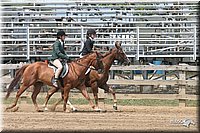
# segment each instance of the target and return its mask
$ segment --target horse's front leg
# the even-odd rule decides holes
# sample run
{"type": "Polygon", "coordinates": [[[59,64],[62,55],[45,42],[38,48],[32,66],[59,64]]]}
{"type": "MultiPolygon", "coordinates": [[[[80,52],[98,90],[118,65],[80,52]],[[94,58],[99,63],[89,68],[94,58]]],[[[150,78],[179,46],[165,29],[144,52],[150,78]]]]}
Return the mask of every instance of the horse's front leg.
{"type": "Polygon", "coordinates": [[[63,110],[64,112],[68,112],[70,111],[66,111],[66,107],[69,95],[69,94],[71,87],[67,86],[65,88],[64,86],[63,95],[63,101],[64,99],[63,110]]]}
{"type": "Polygon", "coordinates": [[[112,88],[111,85],[109,88],[109,92],[112,93],[113,97],[113,103],[114,101],[113,108],[115,110],[117,110],[117,101],[116,97],[115,92],[112,88]]]}
{"type": "Polygon", "coordinates": [[[117,110],[117,101],[116,97],[115,92],[112,88],[113,87],[106,85],[108,84],[103,85],[105,86],[99,87],[110,93],[112,93],[113,97],[113,103],[114,101],[113,108],[115,110],[117,110]]]}
{"type": "Polygon", "coordinates": [[[99,109],[98,104],[98,88],[96,80],[95,82],[91,84],[91,88],[94,96],[96,107],[94,108],[99,109]]]}
{"type": "Polygon", "coordinates": [[[47,105],[50,98],[54,93],[58,91],[58,89],[54,87],[52,87],[47,93],[47,95],[45,99],[45,103],[43,105],[44,109],[47,110],[48,110],[47,105]]]}
{"type": "Polygon", "coordinates": [[[86,87],[83,83],[83,85],[76,87],[80,90],[81,90],[82,95],[89,101],[89,103],[93,109],[95,109],[95,105],[94,104],[90,98],[86,90],[86,87]]]}

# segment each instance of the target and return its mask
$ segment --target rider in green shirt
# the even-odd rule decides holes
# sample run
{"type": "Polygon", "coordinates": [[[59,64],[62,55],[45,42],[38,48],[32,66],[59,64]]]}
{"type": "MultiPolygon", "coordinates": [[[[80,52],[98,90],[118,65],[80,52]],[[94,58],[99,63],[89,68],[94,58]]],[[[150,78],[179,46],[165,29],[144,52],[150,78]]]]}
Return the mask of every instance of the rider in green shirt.
{"type": "Polygon", "coordinates": [[[64,31],[58,31],[57,34],[57,39],[54,43],[53,46],[52,57],[51,55],[50,60],[52,60],[54,65],[58,68],[55,73],[55,76],[53,84],[56,87],[58,87],[58,79],[61,72],[63,68],[61,61],[64,59],[69,60],[69,58],[65,52],[64,49],[64,43],[65,37],[66,35],[64,31]]]}

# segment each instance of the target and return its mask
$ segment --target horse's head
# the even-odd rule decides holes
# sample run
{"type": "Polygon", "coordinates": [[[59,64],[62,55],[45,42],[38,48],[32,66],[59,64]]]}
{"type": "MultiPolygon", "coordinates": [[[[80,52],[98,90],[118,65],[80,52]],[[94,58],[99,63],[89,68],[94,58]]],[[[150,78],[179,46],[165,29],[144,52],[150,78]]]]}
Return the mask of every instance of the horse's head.
{"type": "Polygon", "coordinates": [[[92,62],[91,66],[94,66],[96,70],[98,70],[99,73],[103,73],[104,71],[104,66],[102,60],[101,60],[103,57],[100,53],[96,51],[97,52],[92,53],[94,54],[94,58],[92,62]]]}
{"type": "Polygon", "coordinates": [[[115,48],[111,51],[114,52],[115,52],[115,59],[116,59],[120,62],[125,65],[130,65],[130,61],[126,55],[121,47],[121,42],[120,41],[116,41],[115,44],[115,48]]]}

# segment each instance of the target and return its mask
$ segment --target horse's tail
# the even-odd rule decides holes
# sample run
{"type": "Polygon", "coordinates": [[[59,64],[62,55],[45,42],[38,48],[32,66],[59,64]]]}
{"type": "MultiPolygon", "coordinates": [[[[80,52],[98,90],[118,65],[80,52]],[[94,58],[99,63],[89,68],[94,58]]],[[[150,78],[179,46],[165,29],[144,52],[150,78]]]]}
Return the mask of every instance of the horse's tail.
{"type": "Polygon", "coordinates": [[[16,74],[14,78],[10,84],[7,90],[7,95],[6,93],[5,99],[7,99],[10,95],[10,94],[13,90],[13,88],[17,85],[21,78],[25,70],[29,65],[30,64],[27,64],[23,66],[16,72],[16,74]]]}

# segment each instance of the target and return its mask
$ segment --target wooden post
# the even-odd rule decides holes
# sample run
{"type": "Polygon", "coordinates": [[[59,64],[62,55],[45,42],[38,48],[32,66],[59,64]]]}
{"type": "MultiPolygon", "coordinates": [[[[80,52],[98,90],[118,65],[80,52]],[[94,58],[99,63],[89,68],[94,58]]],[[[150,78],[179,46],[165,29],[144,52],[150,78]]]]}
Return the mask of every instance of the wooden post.
{"type": "Polygon", "coordinates": [[[14,78],[15,74],[15,69],[11,69],[10,72],[11,70],[11,78],[14,78]]]}
{"type": "MultiPolygon", "coordinates": [[[[140,88],[140,92],[143,93],[151,93],[153,88],[153,86],[151,85],[141,85],[140,88]]],[[[143,70],[142,73],[143,79],[146,80],[148,79],[148,71],[147,70],[143,70]]],[[[145,81],[144,80],[144,82],[145,82],[145,81]]]]}
{"type": "Polygon", "coordinates": [[[111,77],[109,78],[114,79],[115,75],[115,70],[111,70],[111,77]]]}
{"type": "MultiPolygon", "coordinates": [[[[188,99],[185,98],[186,90],[186,86],[180,82],[179,89],[179,96],[180,94],[181,98],[179,98],[179,106],[181,107],[185,107],[186,105],[186,100],[188,99]]],[[[184,81],[186,79],[185,76],[185,74],[186,76],[185,71],[179,71],[179,79],[180,81],[184,81]]]]}
{"type": "Polygon", "coordinates": [[[99,89],[98,87],[98,93],[99,107],[104,109],[105,111],[105,94],[103,89],[99,89]],[[99,104],[104,104],[102,105],[99,104]]]}
{"type": "Polygon", "coordinates": [[[131,70],[130,73],[130,79],[134,79],[134,70],[131,70]]]}

